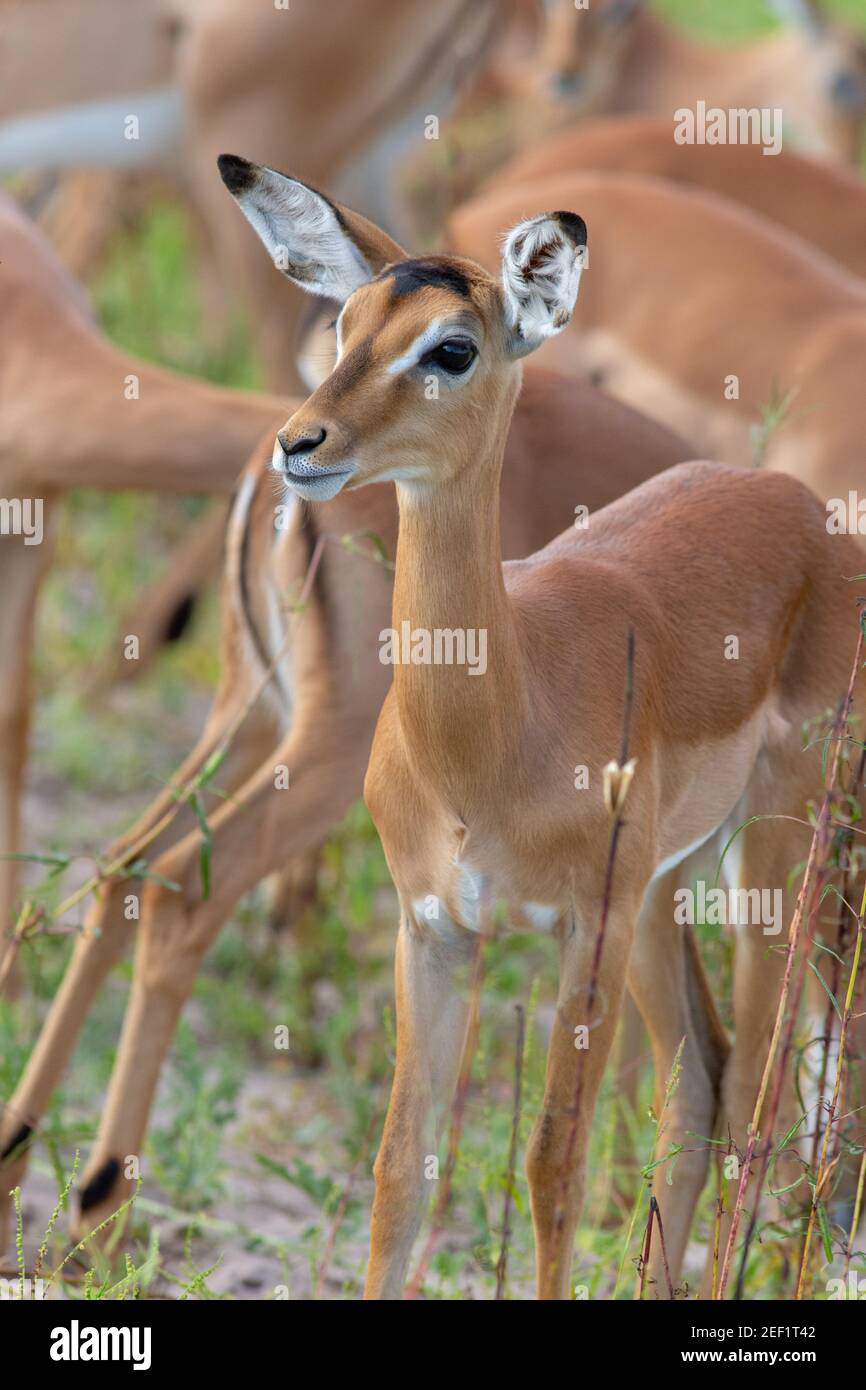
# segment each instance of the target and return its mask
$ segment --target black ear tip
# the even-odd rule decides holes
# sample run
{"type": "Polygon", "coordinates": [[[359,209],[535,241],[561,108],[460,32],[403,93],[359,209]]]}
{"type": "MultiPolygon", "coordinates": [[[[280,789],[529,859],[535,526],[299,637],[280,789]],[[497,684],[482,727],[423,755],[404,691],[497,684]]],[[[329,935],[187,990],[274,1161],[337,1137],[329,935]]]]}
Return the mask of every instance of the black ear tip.
{"type": "Polygon", "coordinates": [[[237,196],[248,190],[255,180],[257,168],[248,161],[236,155],[224,153],[218,156],[217,162],[219,171],[223,181],[230,193],[237,196]]]}
{"type": "Polygon", "coordinates": [[[585,247],[587,243],[587,227],[583,218],[569,211],[558,211],[553,214],[565,233],[576,247],[585,247]]]}

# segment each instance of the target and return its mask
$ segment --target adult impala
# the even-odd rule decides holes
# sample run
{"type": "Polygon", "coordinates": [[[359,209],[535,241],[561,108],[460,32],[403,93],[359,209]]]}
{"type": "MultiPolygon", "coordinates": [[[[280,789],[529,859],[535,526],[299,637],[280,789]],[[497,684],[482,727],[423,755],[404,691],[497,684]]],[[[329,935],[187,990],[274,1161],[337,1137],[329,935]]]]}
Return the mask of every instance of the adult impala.
{"type": "Polygon", "coordinates": [[[488,188],[517,187],[574,172],[622,173],[663,179],[730,199],[781,225],[818,248],[858,276],[866,278],[866,183],[860,173],[784,148],[772,157],[765,157],[761,144],[741,143],[722,145],[678,144],[673,137],[675,122],[668,117],[637,115],[609,117],[586,122],[534,145],[504,166],[489,183],[488,188]]]}
{"type": "Polygon", "coordinates": [[[482,101],[470,86],[464,102],[442,128],[449,158],[444,161],[435,142],[409,152],[404,177],[419,227],[433,229],[488,176],[519,151],[533,151],[544,135],[601,114],[642,113],[671,120],[679,108],[694,108],[699,100],[710,108],[780,111],[785,142],[834,161],[857,164],[862,149],[866,110],[866,36],[806,0],[779,0],[773,6],[783,23],[777,30],[735,44],[707,41],[684,31],[642,0],[597,0],[579,8],[570,0],[545,0],[534,45],[509,57],[505,53],[497,64],[498,87],[482,101]]]}
{"type": "Polygon", "coordinates": [[[857,163],[862,151],[866,105],[866,35],[840,21],[815,0],[769,0],[782,24],[775,31],[735,44],[706,42],[679,29],[641,0],[611,0],[581,8],[565,0],[547,0],[545,34],[530,78],[543,101],[545,92],[550,103],[570,91],[584,112],[639,112],[669,116],[680,107],[693,107],[698,100],[722,109],[759,107],[778,108],[793,139],[813,153],[857,163]]]}
{"type": "Polygon", "coordinates": [[[302,0],[283,6],[263,0],[143,0],[121,6],[114,0],[71,0],[56,17],[54,0],[31,0],[26,6],[0,0],[0,36],[13,72],[0,85],[0,170],[51,169],[101,165],[165,170],[189,197],[210,255],[201,258],[205,267],[215,258],[246,308],[270,389],[296,391],[295,350],[303,299],[287,281],[275,283],[254,253],[247,228],[227,223],[214,159],[231,141],[255,145],[266,159],[297,169],[328,186],[340,185],[386,223],[399,220],[400,207],[392,172],[399,150],[422,137],[428,111],[445,112],[464,81],[477,69],[510,13],[508,0],[358,0],[338,7],[302,0]],[[129,138],[128,116],[138,119],[135,138],[129,138]]]}
{"type": "Polygon", "coordinates": [[[579,203],[598,230],[591,272],[586,278],[580,321],[548,345],[542,359],[561,369],[590,373],[616,395],[695,439],[701,451],[731,463],[750,466],[754,460],[757,428],[771,424],[760,441],[764,465],[796,475],[824,500],[843,499],[862,487],[862,381],[866,365],[866,285],[807,243],[724,199],[657,180],[617,174],[567,173],[522,186],[494,188],[456,212],[449,225],[452,248],[494,265],[500,226],[551,204],[579,203]]]}
{"type": "MultiPolygon", "coordinates": [[[[293,859],[295,893],[306,893],[318,846],[360,794],[376,721],[390,674],[378,658],[379,633],[390,624],[390,578],[372,554],[363,559],[339,543],[341,537],[376,533],[390,556],[396,549],[397,511],[392,489],[385,487],[341,494],[320,508],[294,507],[287,526],[275,532],[274,478],[267,465],[274,444],[272,432],[242,477],[229,525],[221,607],[222,680],[202,738],[172,782],[180,787],[211,758],[238,711],[249,703],[272,661],[277,666],[265,694],[240,726],[216,778],[222,795],[208,806],[213,839],[210,896],[204,896],[200,873],[201,835],[188,807],[145,850],[155,874],[145,882],[118,879],[102,885],[23,1075],[0,1118],[0,1204],[24,1173],[29,1146],[105,975],[123,954],[135,929],[123,910],[126,894],[141,896],[135,978],[116,1067],[94,1151],[84,1167],[78,1228],[81,1233],[97,1225],[128,1195],[124,1156],[141,1152],[153,1090],[201,960],[240,895],[293,859]],[[319,561],[314,585],[294,635],[287,608],[315,555],[319,561]],[[274,767],[290,769],[290,790],[275,787],[274,767]]],[[[542,544],[572,519],[578,506],[595,509],[688,455],[691,449],[669,432],[581,383],[529,368],[509,436],[502,522],[504,553],[517,557],[542,544]]],[[[378,268],[402,254],[399,247],[344,207],[340,216],[366,240],[366,253],[378,268]]],[[[164,791],[108,856],[129,850],[174,804],[174,788],[164,791]]]]}
{"type": "MultiPolygon", "coordinates": [[[[547,213],[516,225],[504,242],[501,284],[474,262],[453,256],[386,264],[328,200],[295,179],[225,156],[222,176],[273,256],[281,246],[307,286],[341,300],[335,371],[280,431],[273,459],[295,495],[314,501],[382,481],[396,481],[400,520],[391,626],[429,634],[453,628],[487,633],[487,672],[473,680],[465,666],[398,660],[374,741],[364,790],[399,894],[397,1072],[378,1159],[367,1297],[399,1298],[425,1194],[425,1164],[456,1084],[471,1012],[460,982],[475,954],[486,901],[505,900],[518,923],[557,932],[562,977],[543,1106],[530,1141],[528,1164],[541,1298],[568,1298],[573,1236],[581,1199],[589,1128],[627,977],[652,1035],[659,1084],[664,1085],[682,1037],[687,1042],[665,1146],[719,1127],[744,1143],[772,1026],[781,966],[750,927],[740,929],[735,988],[736,1036],[730,1056],[690,934],[673,926],[673,884],[689,880],[689,859],[751,816],[799,816],[820,780],[820,754],[803,755],[800,725],[836,701],[847,685],[856,609],[844,576],[855,574],[863,558],[850,537],[828,535],[823,507],[805,487],[778,474],[700,463],[671,469],[598,514],[584,538],[572,529],[527,561],[501,566],[499,475],[523,357],[567,326],[587,249],[585,224],[574,213],[547,213]],[[603,790],[606,765],[621,747],[629,629],[638,635],[629,751],[637,761],[627,810],[626,843],[610,893],[604,886],[612,823],[603,790]],[[610,907],[603,953],[592,965],[602,903],[610,907]],[[574,763],[587,765],[591,790],[575,792],[574,763]],[[740,634],[739,659],[725,661],[726,633],[740,634]],[[582,1025],[593,1030],[588,1051],[574,1045],[582,1025]]],[[[778,888],[792,909],[788,877],[809,838],[801,823],[773,819],[742,840],[741,882],[778,888]]],[[[658,1184],[671,1275],[675,1281],[707,1165],[707,1150],[685,1144],[670,1186],[658,1184]]]]}
{"type": "MultiPolygon", "coordinates": [[[[30,502],[42,508],[42,543],[32,544],[25,535],[4,532],[0,539],[0,840],[3,855],[19,850],[19,806],[25,767],[30,701],[30,654],[37,596],[51,559],[59,499],[69,486],[155,490],[173,493],[230,493],[245,459],[269,422],[283,415],[286,401],[217,388],[157,368],[117,349],[98,333],[81,289],[65,273],[48,246],[9,199],[0,199],[0,285],[4,328],[0,350],[0,491],[5,501],[30,502]]],[[[0,958],[5,948],[17,886],[16,861],[0,858],[0,958]]]]}

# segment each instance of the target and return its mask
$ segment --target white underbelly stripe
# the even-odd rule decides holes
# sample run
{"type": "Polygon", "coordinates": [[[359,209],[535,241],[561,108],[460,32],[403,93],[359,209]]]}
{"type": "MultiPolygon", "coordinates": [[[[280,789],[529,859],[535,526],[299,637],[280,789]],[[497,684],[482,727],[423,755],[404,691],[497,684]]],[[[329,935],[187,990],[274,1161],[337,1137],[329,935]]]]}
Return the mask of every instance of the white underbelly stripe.
{"type": "Polygon", "coordinates": [[[657,867],[653,875],[652,881],[654,882],[688,858],[692,853],[712,839],[717,833],[724,821],[703,836],[681,850],[674,853],[663,860],[657,867]]]}

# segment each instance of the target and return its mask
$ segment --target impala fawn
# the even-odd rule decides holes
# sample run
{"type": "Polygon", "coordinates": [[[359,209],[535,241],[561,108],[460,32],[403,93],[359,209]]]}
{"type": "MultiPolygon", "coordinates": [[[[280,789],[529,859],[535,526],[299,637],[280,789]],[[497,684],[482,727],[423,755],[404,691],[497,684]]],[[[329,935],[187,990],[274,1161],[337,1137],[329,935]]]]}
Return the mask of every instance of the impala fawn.
{"type": "Polygon", "coordinates": [[[736,1035],[730,1053],[689,931],[674,922],[673,894],[707,846],[714,850],[749,816],[788,816],[751,825],[739,841],[738,882],[779,892],[788,913],[794,904],[787,877],[808,844],[802,809],[820,782],[820,754],[802,752],[800,727],[839,698],[847,683],[856,612],[847,580],[863,563],[850,537],[828,535],[822,504],[792,478],[706,463],[680,464],[597,514],[585,536],[571,529],[527,561],[502,565],[499,528],[500,470],[508,425],[520,385],[520,359],[569,323],[585,256],[586,226],[573,213],[548,213],[514,227],[504,243],[501,284],[472,261],[456,257],[398,260],[377,273],[374,228],[348,220],[326,198],[289,177],[225,155],[222,177],[269,250],[300,284],[341,300],[336,369],[278,434],[273,463],[297,496],[316,501],[375,482],[396,481],[400,515],[392,625],[428,635],[446,629],[487,634],[487,669],[474,680],[465,665],[399,662],[378,724],[364,789],[401,902],[397,955],[398,1057],[390,1106],[378,1158],[367,1297],[398,1298],[423,1207],[426,1162],[455,1089],[471,1013],[462,984],[476,952],[485,901],[505,901],[515,923],[555,932],[560,945],[560,987],[544,1100],[526,1156],[536,1235],[538,1296],[566,1299],[593,1110],[627,980],[651,1033],[658,1083],[663,1086],[682,1038],[686,1045],[663,1144],[684,1143],[670,1184],[656,1183],[671,1272],[676,1281],[709,1155],[686,1138],[719,1130],[744,1145],[774,1017],[781,966],[758,925],[739,925],[734,996],[736,1035]],[[613,823],[604,793],[605,767],[621,747],[629,630],[636,635],[630,753],[636,760],[600,959],[592,969],[613,823]],[[588,768],[588,789],[575,790],[574,765],[588,768]],[[726,660],[730,635],[738,636],[738,659],[726,660]],[[576,1046],[581,1028],[591,1030],[588,1050],[576,1046]]]}
{"type": "MultiPolygon", "coordinates": [[[[136,929],[124,910],[128,893],[141,894],[132,992],[109,1094],[93,1151],[84,1165],[74,1227],[82,1236],[115,1211],[132,1189],[124,1174],[126,1155],[142,1153],[153,1092],[201,961],[240,896],[267,875],[283,872],[289,884],[280,904],[294,917],[300,951],[312,926],[302,909],[314,895],[319,846],[361,791],[376,720],[387,689],[389,670],[378,661],[377,634],[390,622],[391,577],[373,557],[348,551],[339,538],[374,533],[390,558],[396,549],[397,507],[391,487],[344,493],[316,510],[293,506],[287,524],[274,531],[278,499],[269,465],[276,422],[239,480],[226,538],[222,583],[219,688],[200,739],[166,788],[107,854],[107,860],[136,858],[132,846],[176,804],[177,791],[213,757],[238,711],[253,702],[219,770],[220,793],[206,800],[212,836],[212,881],[205,897],[201,879],[202,834],[190,807],[183,807],[146,849],[154,873],[145,882],[120,876],[106,880],[92,905],[26,1067],[0,1118],[0,1248],[9,1210],[8,1190],[23,1181],[32,1142],[105,977],[125,953],[136,929]],[[293,633],[290,604],[317,554],[319,563],[304,614],[293,633]],[[291,769],[291,792],[274,787],[274,765],[291,769]],[[264,674],[273,661],[273,678],[256,699],[264,674]]],[[[520,556],[542,545],[584,506],[591,512],[692,452],[689,446],[663,428],[582,383],[532,367],[511,426],[502,499],[502,539],[506,556],[520,556]],[[535,465],[539,451],[547,462],[541,478],[535,465]]],[[[198,413],[189,416],[193,435],[206,458],[210,431],[198,413]]],[[[376,242],[382,265],[401,253],[383,235],[376,242]]],[[[216,446],[210,455],[222,481],[225,466],[216,446]]]]}

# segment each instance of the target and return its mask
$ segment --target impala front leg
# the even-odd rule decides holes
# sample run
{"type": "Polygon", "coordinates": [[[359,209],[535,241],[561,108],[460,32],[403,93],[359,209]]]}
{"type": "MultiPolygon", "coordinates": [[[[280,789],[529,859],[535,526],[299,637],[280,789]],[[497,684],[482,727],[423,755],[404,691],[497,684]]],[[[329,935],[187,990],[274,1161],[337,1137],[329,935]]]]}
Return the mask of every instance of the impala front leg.
{"type": "Polygon", "coordinates": [[[400,1299],[411,1250],[421,1222],[428,1185],[427,1166],[434,1156],[457,1084],[471,1006],[466,991],[470,964],[481,942],[472,932],[449,923],[444,930],[404,920],[401,924],[396,951],[397,1047],[396,1072],[381,1144],[374,1168],[376,1191],[372,1217],[371,1248],[365,1292],[365,1299],[393,1300],[400,1299]]]}
{"type": "MultiPolygon", "coordinates": [[[[59,987],[53,999],[23,1073],[8,1104],[0,1107],[0,1253],[5,1248],[7,1224],[11,1213],[10,1190],[21,1183],[26,1171],[28,1141],[45,1114],[51,1097],[74,1050],[81,1029],[106,976],[125,953],[136,924],[125,915],[126,896],[133,891],[152,903],[146,880],[142,888],[135,879],[111,879],[93,901],[59,987]]],[[[230,690],[223,690],[215,703],[200,741],[178,770],[170,786],[163,791],[127,834],[109,850],[106,859],[120,858],[136,841],[161,821],[176,799],[176,788],[183,786],[196,774],[218,746],[238,708],[230,690]]],[[[250,713],[237,732],[218,774],[221,792],[234,791],[256,767],[274,739],[273,727],[265,711],[259,705],[250,713]]],[[[184,807],[146,849],[151,862],[163,856],[171,846],[187,838],[195,822],[191,811],[184,807]]],[[[171,910],[176,895],[168,888],[160,889],[171,910]]]]}
{"type": "Polygon", "coordinates": [[[84,1169],[75,1234],[81,1238],[116,1210],[134,1188],[126,1160],[141,1154],[153,1095],[182,1010],[191,993],[204,956],[240,895],[277,867],[285,848],[299,853],[322,841],[336,819],[345,812],[360,784],[364,744],[356,739],[346,748],[334,736],[334,713],[323,700],[312,710],[299,710],[291,731],[227,803],[211,817],[213,874],[209,895],[204,897],[200,871],[201,836],[195,830],[160,856],[143,892],[132,988],[103,1117],[91,1157],[84,1169]],[[277,789],[274,778],[274,764],[292,768],[292,789],[277,789]],[[180,892],[165,886],[165,880],[180,885],[180,892]]]}
{"type": "Polygon", "coordinates": [[[538,1299],[569,1300],[571,1265],[575,1228],[583,1200],[588,1139],[599,1087],[614,1038],[621,1009],[635,913],[612,915],[607,925],[602,956],[595,980],[594,999],[590,1008],[589,995],[597,928],[590,913],[567,919],[562,930],[558,1008],[550,1043],[543,1110],[536,1120],[527,1153],[527,1169],[535,1230],[538,1299]]]}

